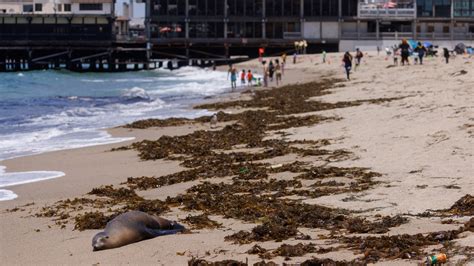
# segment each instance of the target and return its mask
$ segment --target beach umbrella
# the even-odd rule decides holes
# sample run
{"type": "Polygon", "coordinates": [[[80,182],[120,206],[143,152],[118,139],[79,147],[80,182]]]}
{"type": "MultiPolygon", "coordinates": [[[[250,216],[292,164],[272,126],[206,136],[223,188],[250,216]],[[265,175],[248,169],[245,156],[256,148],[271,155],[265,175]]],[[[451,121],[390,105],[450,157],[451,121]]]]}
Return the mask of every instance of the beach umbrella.
{"type": "Polygon", "coordinates": [[[428,41],[425,41],[423,45],[426,47],[430,47],[434,45],[430,42],[428,41]]]}
{"type": "Polygon", "coordinates": [[[412,40],[408,40],[408,42],[411,47],[412,49],[413,47],[413,49],[417,47],[417,42],[415,40],[411,39],[412,40]]]}

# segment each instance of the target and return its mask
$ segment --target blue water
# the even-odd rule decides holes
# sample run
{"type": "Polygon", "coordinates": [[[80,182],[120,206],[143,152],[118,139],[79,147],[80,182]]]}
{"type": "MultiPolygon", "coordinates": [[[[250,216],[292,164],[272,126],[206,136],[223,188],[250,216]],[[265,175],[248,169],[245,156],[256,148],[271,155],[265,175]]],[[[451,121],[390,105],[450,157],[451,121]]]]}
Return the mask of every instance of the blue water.
{"type": "MultiPolygon", "coordinates": [[[[20,73],[0,73],[0,160],[55,150],[80,147],[123,141],[125,139],[115,139],[101,129],[120,125],[144,118],[164,118],[172,116],[193,117],[208,114],[205,110],[193,110],[189,107],[204,97],[222,93],[228,90],[227,73],[191,68],[183,68],[176,71],[161,70],[119,73],[76,73],[65,71],[36,71],[20,73]]],[[[31,172],[18,175],[18,173],[6,174],[0,168],[0,188],[22,183],[47,179],[48,175],[43,172],[31,172]]],[[[6,190],[0,190],[0,199],[11,199],[13,195],[2,197],[6,190]]],[[[57,172],[51,172],[49,176],[62,176],[57,172]]]]}

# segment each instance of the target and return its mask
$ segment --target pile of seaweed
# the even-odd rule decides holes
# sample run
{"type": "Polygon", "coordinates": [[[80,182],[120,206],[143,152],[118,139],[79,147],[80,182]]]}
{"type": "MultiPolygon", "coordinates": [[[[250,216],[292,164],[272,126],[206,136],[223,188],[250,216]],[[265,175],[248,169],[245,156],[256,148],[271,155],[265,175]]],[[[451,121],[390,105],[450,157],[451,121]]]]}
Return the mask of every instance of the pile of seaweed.
{"type": "Polygon", "coordinates": [[[120,214],[131,210],[141,211],[158,216],[170,210],[164,202],[156,199],[151,200],[142,198],[136,194],[134,190],[126,188],[115,188],[112,186],[103,186],[94,189],[87,194],[96,197],[87,197],[62,200],[50,206],[43,207],[36,215],[38,217],[54,217],[55,223],[63,228],[68,224],[69,218],[74,217],[74,228],[81,231],[85,230],[105,228],[106,223],[120,214]]]}
{"type": "Polygon", "coordinates": [[[426,255],[423,249],[427,246],[439,244],[444,244],[449,241],[456,239],[459,233],[463,232],[465,228],[459,228],[461,229],[450,231],[445,231],[430,233],[426,235],[421,234],[411,235],[406,234],[398,235],[375,237],[376,236],[343,238],[343,241],[351,248],[365,255],[361,260],[366,263],[373,263],[378,261],[381,259],[388,259],[392,260],[397,259],[421,259],[426,255]]]}
{"type": "Polygon", "coordinates": [[[223,225],[211,219],[206,214],[202,214],[200,215],[194,215],[196,216],[189,215],[184,219],[180,220],[183,222],[190,225],[192,229],[206,229],[204,228],[210,229],[214,229],[219,228],[223,225]]]}
{"type": "MultiPolygon", "coordinates": [[[[360,266],[365,264],[359,262],[351,261],[350,262],[346,261],[335,261],[331,259],[323,259],[313,258],[308,260],[307,260],[297,264],[303,266],[344,266],[349,265],[360,266]]],[[[247,266],[251,265],[247,262],[244,262],[233,260],[215,261],[213,262],[202,259],[193,258],[188,261],[188,266],[247,266]]],[[[272,262],[268,262],[263,261],[252,264],[254,266],[274,266],[279,265],[272,262]]],[[[281,265],[285,266],[296,265],[293,263],[284,263],[281,265]]]]}
{"type": "Polygon", "coordinates": [[[448,212],[455,215],[461,215],[470,216],[474,215],[474,197],[469,194],[467,194],[461,198],[457,201],[453,205],[447,212],[448,212]]]}
{"type": "Polygon", "coordinates": [[[258,245],[254,245],[251,249],[247,251],[248,254],[257,255],[263,259],[271,259],[277,256],[285,257],[288,259],[291,257],[300,257],[305,255],[309,253],[316,253],[321,254],[331,252],[337,249],[331,248],[322,248],[313,243],[308,243],[306,244],[300,243],[293,245],[283,244],[279,247],[271,252],[262,247],[258,245]]]}
{"type": "MultiPolygon", "coordinates": [[[[334,103],[324,103],[308,99],[326,94],[333,81],[326,80],[321,82],[282,87],[274,90],[257,91],[252,101],[238,101],[205,105],[198,107],[213,109],[239,106],[257,108],[261,110],[230,114],[218,112],[218,121],[234,121],[234,123],[214,131],[201,130],[182,136],[163,136],[156,140],[144,140],[119,149],[136,149],[141,160],[155,160],[160,159],[179,160],[186,170],[165,176],[151,177],[129,177],[122,187],[105,186],[93,189],[86,198],[61,201],[52,206],[45,207],[39,215],[65,219],[74,218],[76,230],[103,228],[108,221],[119,214],[131,210],[139,210],[158,216],[172,208],[180,208],[186,211],[198,211],[204,214],[197,216],[189,216],[183,221],[196,228],[212,228],[221,225],[209,219],[207,215],[216,215],[259,224],[250,231],[240,231],[226,237],[226,240],[241,244],[273,240],[280,241],[300,236],[299,228],[322,228],[331,231],[334,235],[346,233],[382,233],[407,221],[402,217],[386,217],[373,221],[354,216],[346,210],[308,204],[286,198],[294,195],[312,198],[328,195],[367,190],[378,183],[373,178],[380,175],[363,168],[349,168],[322,166],[299,162],[275,166],[263,161],[292,153],[302,157],[310,156],[319,162],[330,162],[347,159],[351,154],[343,150],[324,150],[324,146],[330,144],[330,140],[310,141],[288,141],[284,139],[267,139],[269,131],[277,131],[295,127],[308,126],[333,119],[315,115],[293,116],[304,113],[359,105],[363,103],[379,103],[400,99],[394,98],[334,103]],[[183,193],[165,200],[146,200],[135,192],[195,180],[204,180],[183,193]],[[283,172],[298,173],[292,180],[279,180],[271,176],[283,172]],[[209,183],[205,179],[231,177],[230,183],[209,183]],[[257,148],[259,152],[238,152],[238,148],[257,148]],[[302,180],[315,180],[314,185],[303,187],[302,180]],[[351,183],[336,182],[334,178],[343,178],[351,183]]],[[[209,121],[210,117],[203,117],[193,120],[181,119],[139,121],[126,126],[133,128],[146,128],[152,126],[170,126],[209,121]]],[[[284,256],[313,251],[311,246],[286,246],[275,252],[284,256]]],[[[198,260],[189,265],[229,265],[225,264],[209,264],[198,260]]],[[[338,264],[340,262],[315,260],[307,264],[322,262],[338,264]]],[[[224,263],[239,263],[228,261],[224,263]]]]}

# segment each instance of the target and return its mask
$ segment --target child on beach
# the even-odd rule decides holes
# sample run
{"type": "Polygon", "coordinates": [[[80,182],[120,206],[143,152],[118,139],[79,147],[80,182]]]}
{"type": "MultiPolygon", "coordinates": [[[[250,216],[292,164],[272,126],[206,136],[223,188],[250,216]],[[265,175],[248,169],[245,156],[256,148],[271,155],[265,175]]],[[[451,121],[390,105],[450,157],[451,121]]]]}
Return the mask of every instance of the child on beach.
{"type": "Polygon", "coordinates": [[[278,87],[280,82],[281,83],[282,78],[282,74],[281,67],[280,63],[277,60],[275,68],[276,76],[276,84],[278,87]]]}
{"type": "Polygon", "coordinates": [[[270,61],[268,69],[270,82],[274,82],[273,81],[274,69],[275,71],[273,61],[270,61]]]}
{"type": "Polygon", "coordinates": [[[446,64],[450,63],[449,62],[450,54],[448,49],[447,48],[443,48],[443,55],[445,58],[446,64]]]}
{"type": "Polygon", "coordinates": [[[252,86],[253,76],[251,70],[248,70],[247,77],[247,82],[248,86],[252,86]]]}
{"type": "Polygon", "coordinates": [[[361,52],[359,48],[357,48],[356,51],[355,60],[356,58],[356,67],[354,68],[358,69],[357,68],[360,64],[363,57],[363,53],[361,52]]]}
{"type": "Polygon", "coordinates": [[[240,76],[241,80],[241,86],[244,86],[246,82],[246,73],[245,69],[243,70],[242,71],[240,76]]]}
{"type": "Polygon", "coordinates": [[[282,64],[286,64],[286,62],[287,54],[285,53],[283,53],[281,57],[282,59],[282,64]]]}
{"type": "Polygon", "coordinates": [[[353,58],[351,54],[347,51],[344,55],[343,60],[343,62],[347,77],[347,80],[350,80],[350,73],[352,66],[352,62],[353,58]]]}
{"type": "Polygon", "coordinates": [[[423,63],[423,59],[427,51],[427,50],[424,45],[421,44],[421,42],[418,42],[418,44],[414,51],[419,54],[418,55],[418,56],[420,64],[421,66],[423,63]]]}
{"type": "Polygon", "coordinates": [[[232,90],[233,90],[237,87],[236,83],[237,77],[237,70],[231,65],[229,66],[228,77],[230,74],[231,86],[232,90]]]}

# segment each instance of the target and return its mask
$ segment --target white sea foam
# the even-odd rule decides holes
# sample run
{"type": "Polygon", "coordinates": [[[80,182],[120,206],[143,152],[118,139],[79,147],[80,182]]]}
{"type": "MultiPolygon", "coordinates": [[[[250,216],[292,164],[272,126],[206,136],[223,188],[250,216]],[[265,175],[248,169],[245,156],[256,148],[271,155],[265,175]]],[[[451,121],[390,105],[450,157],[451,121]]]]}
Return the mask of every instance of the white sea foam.
{"type": "MultiPolygon", "coordinates": [[[[38,171],[22,172],[4,173],[5,166],[0,166],[0,188],[10,187],[11,186],[29,183],[42,181],[55,178],[61,177],[65,175],[63,172],[53,171],[38,171]]],[[[2,189],[0,189],[0,201],[12,200],[18,197],[13,191],[2,189]]]]}
{"type": "Polygon", "coordinates": [[[124,90],[123,94],[122,92],[122,97],[124,97],[130,99],[137,99],[150,100],[151,98],[149,94],[147,93],[145,89],[138,87],[133,87],[132,89],[124,90]]]}
{"type": "Polygon", "coordinates": [[[13,191],[8,190],[0,189],[0,201],[3,201],[12,200],[18,197],[13,191]]]}
{"type": "Polygon", "coordinates": [[[4,173],[0,173],[0,188],[29,183],[41,181],[61,177],[65,175],[63,172],[53,171],[31,171],[29,172],[22,172],[4,173]]]}

